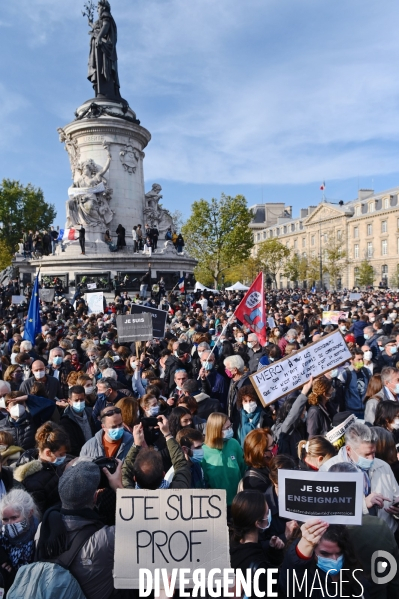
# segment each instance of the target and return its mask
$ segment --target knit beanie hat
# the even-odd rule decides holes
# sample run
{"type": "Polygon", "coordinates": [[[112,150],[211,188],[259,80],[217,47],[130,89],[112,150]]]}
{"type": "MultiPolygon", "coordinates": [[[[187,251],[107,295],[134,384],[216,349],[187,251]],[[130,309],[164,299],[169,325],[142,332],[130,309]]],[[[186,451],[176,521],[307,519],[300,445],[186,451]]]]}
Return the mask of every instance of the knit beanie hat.
{"type": "Polygon", "coordinates": [[[93,501],[94,495],[99,485],[101,473],[99,467],[91,461],[78,459],[69,465],[65,470],[59,481],[58,489],[62,504],[63,509],[80,509],[90,506],[93,501]]]}

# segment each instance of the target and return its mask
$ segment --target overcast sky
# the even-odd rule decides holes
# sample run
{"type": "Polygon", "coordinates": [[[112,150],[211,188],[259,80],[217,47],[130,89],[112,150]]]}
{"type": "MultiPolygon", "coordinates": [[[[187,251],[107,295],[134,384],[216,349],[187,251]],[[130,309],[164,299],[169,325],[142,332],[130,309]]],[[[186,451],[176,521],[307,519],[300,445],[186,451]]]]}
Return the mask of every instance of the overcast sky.
{"type": "MultiPolygon", "coordinates": [[[[334,201],[355,199],[359,187],[383,190],[399,185],[399,16],[397,0],[245,0],[111,0],[112,12],[118,26],[118,51],[121,92],[152,136],[144,162],[146,189],[155,181],[162,184],[165,208],[181,210],[187,217],[192,200],[219,197],[221,192],[245,195],[249,204],[264,201],[284,201],[293,207],[296,216],[300,207],[318,203],[321,197],[320,184],[325,179],[327,197],[334,201]]],[[[67,191],[71,178],[68,157],[58,140],[57,128],[73,120],[74,110],[92,95],[91,84],[86,80],[89,43],[87,20],[80,14],[85,0],[20,0],[2,4],[0,23],[3,56],[0,65],[0,176],[43,187],[46,200],[55,204],[58,211],[56,224],[64,225],[67,191]]]]}

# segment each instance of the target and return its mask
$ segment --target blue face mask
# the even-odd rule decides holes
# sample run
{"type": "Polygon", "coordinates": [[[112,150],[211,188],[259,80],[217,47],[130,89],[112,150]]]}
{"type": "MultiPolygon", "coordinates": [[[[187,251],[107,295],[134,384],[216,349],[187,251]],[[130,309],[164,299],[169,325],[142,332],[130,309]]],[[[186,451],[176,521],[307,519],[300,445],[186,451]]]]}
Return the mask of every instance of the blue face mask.
{"type": "Polygon", "coordinates": [[[354,454],[355,452],[358,457],[358,461],[356,463],[356,464],[360,469],[365,470],[369,470],[372,466],[374,462],[374,459],[368,459],[358,455],[355,451],[354,454]]]}
{"type": "Polygon", "coordinates": [[[73,402],[72,407],[74,411],[78,413],[82,413],[84,411],[85,407],[85,402],[83,401],[76,401],[78,402],[73,402]]]}
{"type": "Polygon", "coordinates": [[[148,385],[148,379],[142,379],[141,382],[142,385],[145,389],[148,385]]]}
{"type": "Polygon", "coordinates": [[[336,378],[338,375],[338,369],[335,369],[331,371],[330,374],[331,378],[336,378]]]}
{"type": "Polygon", "coordinates": [[[390,350],[391,354],[396,354],[397,352],[397,347],[395,346],[391,347],[390,350]]]}
{"type": "Polygon", "coordinates": [[[365,340],[366,338],[366,340],[370,338],[370,335],[365,333],[363,334],[365,340]]]}
{"type": "Polygon", "coordinates": [[[212,370],[213,368],[213,362],[207,362],[203,364],[204,369],[208,371],[212,370]]]}
{"type": "Polygon", "coordinates": [[[158,415],[160,410],[160,408],[157,404],[156,406],[152,406],[152,407],[148,409],[148,413],[149,413],[151,417],[154,417],[158,415]]]}
{"type": "Polygon", "coordinates": [[[192,449],[192,454],[190,458],[192,462],[199,463],[203,461],[204,457],[204,451],[202,448],[192,449]]]}
{"type": "Polygon", "coordinates": [[[62,465],[65,461],[66,460],[66,456],[62,456],[64,457],[57,457],[53,463],[56,466],[62,465]]]}
{"type": "Polygon", "coordinates": [[[317,566],[322,570],[327,573],[329,570],[333,570],[332,575],[337,575],[343,566],[344,556],[342,555],[336,560],[320,556],[317,556],[317,566]]]}
{"type": "Polygon", "coordinates": [[[263,528],[260,528],[258,529],[263,531],[266,530],[270,527],[272,518],[271,512],[270,508],[268,512],[267,526],[263,528]]]}
{"type": "Polygon", "coordinates": [[[113,441],[117,441],[121,439],[124,433],[124,429],[121,427],[122,428],[108,429],[107,431],[109,438],[113,441]]]}
{"type": "Polygon", "coordinates": [[[62,364],[63,360],[64,359],[60,356],[57,356],[52,359],[53,365],[58,366],[62,364]]]}

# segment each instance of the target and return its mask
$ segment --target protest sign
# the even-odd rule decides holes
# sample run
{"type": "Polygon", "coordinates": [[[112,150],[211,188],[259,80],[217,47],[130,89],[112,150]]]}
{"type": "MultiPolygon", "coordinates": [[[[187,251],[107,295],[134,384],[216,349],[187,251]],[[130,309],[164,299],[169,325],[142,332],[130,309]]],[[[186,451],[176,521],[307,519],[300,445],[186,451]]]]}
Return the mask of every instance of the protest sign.
{"type": "Polygon", "coordinates": [[[97,288],[97,284],[95,283],[88,283],[87,285],[87,289],[90,290],[95,290],[97,288]]]}
{"type": "Polygon", "coordinates": [[[359,472],[342,473],[328,472],[313,472],[295,471],[279,469],[278,474],[279,504],[279,516],[300,521],[306,521],[313,518],[319,518],[329,523],[362,525],[363,496],[363,474],[359,472]]]}
{"type": "Polygon", "coordinates": [[[337,426],[332,429],[332,430],[325,434],[326,439],[332,443],[339,450],[345,443],[345,431],[358,419],[352,413],[346,420],[337,426]]]}
{"type": "Polygon", "coordinates": [[[192,571],[201,568],[208,574],[212,568],[230,568],[229,545],[226,510],[226,491],[215,489],[138,490],[126,489],[117,489],[117,495],[114,570],[114,586],[118,589],[139,589],[139,569],[147,568],[151,570],[167,568],[169,573],[174,569],[189,568],[191,571],[187,578],[191,578],[192,571]]]}
{"type": "Polygon", "coordinates": [[[152,315],[148,313],[141,314],[137,314],[133,315],[129,314],[116,316],[116,322],[118,334],[118,341],[121,342],[147,341],[153,339],[153,324],[152,315]]]}
{"type": "Polygon", "coordinates": [[[162,310],[135,304],[131,304],[131,314],[137,314],[148,313],[152,314],[153,322],[153,336],[156,338],[163,338],[165,335],[165,328],[167,317],[167,312],[162,310]]]}
{"type": "Polygon", "coordinates": [[[41,288],[43,289],[39,289],[39,296],[42,301],[47,302],[51,302],[54,300],[55,290],[54,288],[41,288]]]}
{"type": "Polygon", "coordinates": [[[12,295],[12,304],[18,305],[24,302],[26,302],[26,297],[23,295],[12,295]]]}
{"type": "Polygon", "coordinates": [[[349,298],[350,301],[361,300],[362,298],[362,294],[360,293],[350,293],[349,298]]]}
{"type": "Polygon", "coordinates": [[[327,325],[329,324],[338,325],[339,318],[340,319],[347,319],[348,317],[348,313],[341,311],[323,311],[322,316],[322,325],[327,325]]]}
{"type": "Polygon", "coordinates": [[[88,314],[95,314],[102,313],[104,310],[103,296],[103,292],[99,292],[95,293],[89,294],[87,296],[88,311],[88,314]]]}
{"type": "Polygon", "coordinates": [[[340,332],[335,331],[291,355],[263,368],[249,377],[262,403],[265,407],[284,395],[302,386],[309,380],[311,376],[316,377],[351,359],[351,354],[340,332]]]}
{"type": "Polygon", "coordinates": [[[267,318],[267,323],[270,328],[274,328],[276,326],[275,323],[274,318],[270,317],[267,318]]]}

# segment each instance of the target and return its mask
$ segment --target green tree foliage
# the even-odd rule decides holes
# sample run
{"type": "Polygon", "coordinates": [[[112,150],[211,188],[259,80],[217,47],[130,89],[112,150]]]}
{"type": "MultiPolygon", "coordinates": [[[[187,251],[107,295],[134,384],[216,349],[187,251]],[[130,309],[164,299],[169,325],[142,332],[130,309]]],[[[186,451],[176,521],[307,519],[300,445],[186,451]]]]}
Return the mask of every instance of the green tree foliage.
{"type": "Polygon", "coordinates": [[[13,254],[9,249],[4,240],[0,239],[0,271],[5,269],[6,268],[11,265],[12,262],[13,254]]]}
{"type": "Polygon", "coordinates": [[[364,260],[360,263],[357,277],[357,282],[359,286],[364,287],[371,285],[373,285],[375,278],[375,272],[373,266],[369,264],[368,260],[364,260]]]}
{"type": "MultiPolygon", "coordinates": [[[[317,256],[312,256],[307,258],[307,263],[306,280],[309,286],[315,285],[320,279],[320,258],[317,256]]],[[[325,272],[325,269],[322,270],[325,272]]]]}
{"type": "Polygon", "coordinates": [[[236,266],[229,269],[228,270],[225,275],[225,285],[232,285],[238,281],[248,286],[250,286],[257,276],[262,269],[262,267],[259,258],[250,256],[247,260],[236,266]]]}
{"type": "Polygon", "coordinates": [[[271,238],[264,241],[258,246],[258,252],[257,256],[265,273],[269,275],[272,279],[276,288],[277,288],[277,275],[284,270],[285,266],[290,255],[290,249],[276,239],[271,238]]]}
{"type": "Polygon", "coordinates": [[[233,197],[222,194],[220,201],[214,198],[209,202],[202,199],[193,203],[191,210],[191,216],[183,226],[182,231],[185,241],[185,246],[191,256],[198,260],[198,266],[195,273],[209,273],[212,277],[215,287],[219,286],[221,274],[231,267],[241,263],[249,257],[253,242],[253,236],[248,226],[252,218],[252,213],[248,210],[246,199],[241,195],[233,197]]]}
{"type": "Polygon", "coordinates": [[[22,229],[36,229],[42,230],[48,228],[54,220],[56,216],[54,205],[45,202],[42,190],[34,187],[30,184],[23,186],[20,182],[4,179],[0,187],[0,221],[2,224],[2,228],[0,232],[0,241],[4,242],[4,247],[12,254],[15,250],[17,244],[22,237],[22,229]]]}
{"type": "Polygon", "coordinates": [[[324,243],[323,254],[323,267],[330,277],[330,286],[336,290],[338,279],[342,277],[343,273],[348,265],[348,261],[344,236],[339,238],[333,229],[326,234],[326,239],[324,243]]]}
{"type": "Polygon", "coordinates": [[[307,258],[303,257],[296,253],[293,253],[287,260],[284,266],[284,274],[289,280],[297,283],[301,283],[306,280],[308,267],[307,258]]]}

